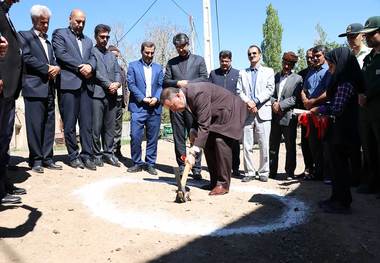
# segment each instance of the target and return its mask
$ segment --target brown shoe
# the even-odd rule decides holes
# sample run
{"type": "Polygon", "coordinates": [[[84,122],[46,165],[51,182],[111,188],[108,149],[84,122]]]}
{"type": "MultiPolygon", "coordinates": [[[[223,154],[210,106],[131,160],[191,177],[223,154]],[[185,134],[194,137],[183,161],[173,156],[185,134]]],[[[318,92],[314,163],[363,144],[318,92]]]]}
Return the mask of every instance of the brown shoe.
{"type": "Polygon", "coordinates": [[[219,185],[215,186],[209,194],[210,195],[223,195],[228,193],[229,192],[228,189],[224,188],[222,185],[219,185]]]}

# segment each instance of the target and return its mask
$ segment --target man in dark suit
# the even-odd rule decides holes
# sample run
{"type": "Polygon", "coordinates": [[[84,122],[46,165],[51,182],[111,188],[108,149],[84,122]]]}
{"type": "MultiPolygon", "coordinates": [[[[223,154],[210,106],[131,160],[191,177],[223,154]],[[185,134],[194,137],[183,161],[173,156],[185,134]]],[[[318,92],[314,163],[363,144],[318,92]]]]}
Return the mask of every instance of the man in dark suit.
{"type": "MultiPolygon", "coordinates": [[[[183,33],[180,33],[173,37],[173,43],[179,55],[180,56],[175,57],[168,61],[166,68],[164,80],[164,87],[176,87],[181,88],[185,87],[188,82],[195,82],[206,81],[208,77],[206,65],[204,59],[200,56],[191,54],[189,50],[189,39],[187,35],[183,33]]],[[[184,168],[184,163],[181,158],[181,156],[186,154],[186,131],[189,135],[192,121],[192,116],[187,112],[171,112],[170,114],[174,140],[176,160],[181,173],[184,168]]],[[[193,179],[201,179],[201,153],[198,153],[196,163],[192,171],[193,179]]]]}
{"type": "Polygon", "coordinates": [[[190,149],[185,161],[194,166],[196,153],[204,149],[206,159],[210,175],[211,183],[209,187],[211,190],[210,195],[220,195],[228,193],[229,190],[232,164],[232,149],[234,140],[238,140],[242,137],[244,124],[247,112],[247,107],[243,101],[237,96],[231,96],[231,93],[225,89],[208,82],[201,83],[189,83],[185,87],[180,89],[171,87],[163,90],[161,97],[161,103],[173,112],[182,112],[186,111],[193,115],[194,119],[194,127],[197,131],[195,136],[191,138],[193,145],[190,149]]]}
{"type": "Polygon", "coordinates": [[[26,193],[25,189],[18,188],[11,184],[7,175],[7,168],[9,161],[9,146],[12,136],[15,117],[15,100],[18,96],[21,88],[22,59],[21,54],[21,48],[17,33],[9,17],[8,12],[14,2],[19,2],[12,0],[7,0],[0,2],[0,32],[3,36],[1,40],[4,46],[5,40],[8,44],[8,45],[5,55],[0,58],[0,142],[0,204],[15,203],[21,202],[21,198],[11,195],[14,194],[24,194],[26,193]]]}
{"type": "Polygon", "coordinates": [[[96,170],[96,166],[93,160],[92,131],[92,99],[94,88],[90,81],[96,68],[96,61],[92,53],[92,49],[93,45],[91,39],[83,34],[86,18],[84,12],[78,9],[74,9],[70,14],[69,20],[70,24],[68,28],[63,28],[55,30],[53,34],[52,42],[58,65],[61,67],[61,74],[58,82],[59,86],[58,92],[60,106],[60,110],[64,126],[65,141],[69,156],[70,166],[74,168],[87,168],[91,170],[96,170]],[[76,137],[76,124],[79,120],[79,129],[80,141],[82,150],[80,155],[76,137]]]}
{"type": "Polygon", "coordinates": [[[123,121],[123,113],[125,108],[128,104],[129,98],[129,91],[127,87],[126,73],[125,68],[126,67],[124,62],[122,59],[120,51],[116,46],[111,45],[107,48],[111,52],[116,56],[120,70],[120,74],[121,88],[117,89],[116,112],[115,132],[114,145],[114,153],[117,158],[123,158],[121,150],[122,127],[123,121]]]}
{"type": "MultiPolygon", "coordinates": [[[[219,57],[220,67],[210,72],[209,81],[228,90],[232,93],[231,96],[236,95],[236,87],[239,76],[239,70],[232,68],[231,64],[232,58],[232,52],[228,50],[224,50],[219,53],[219,57]]],[[[237,139],[234,143],[233,148],[232,173],[233,177],[240,177],[239,171],[240,161],[240,143],[237,139]]]]}
{"type": "Polygon", "coordinates": [[[295,73],[291,72],[298,60],[298,57],[293,51],[283,53],[282,62],[282,71],[277,73],[275,76],[275,92],[271,98],[272,108],[272,116],[270,138],[270,172],[269,177],[274,179],[277,175],[279,149],[282,135],[284,137],[286,149],[286,160],[285,169],[287,176],[293,178],[296,165],[296,154],[297,116],[293,114],[293,110],[296,105],[296,101],[302,89],[302,77],[295,73]]]}
{"type": "Polygon", "coordinates": [[[155,47],[154,43],[150,42],[143,42],[141,46],[141,59],[130,63],[127,72],[127,77],[128,87],[130,91],[130,100],[128,108],[131,113],[131,154],[134,165],[126,170],[129,172],[139,172],[144,168],[149,173],[153,175],[157,175],[157,171],[154,167],[157,155],[157,146],[160,129],[162,107],[159,101],[162,89],[163,77],[163,73],[161,65],[153,62],[155,47]],[[145,165],[141,160],[141,145],[144,131],[145,126],[147,141],[146,145],[145,165]]]}
{"type": "Polygon", "coordinates": [[[22,85],[22,94],[24,98],[25,106],[25,116],[29,154],[29,164],[34,172],[43,173],[43,166],[50,169],[62,169],[62,166],[57,164],[53,161],[53,149],[55,130],[55,105],[54,101],[55,95],[55,80],[60,71],[60,69],[55,60],[52,46],[47,38],[47,34],[51,12],[46,6],[34,5],[31,9],[31,15],[33,26],[32,30],[19,32],[22,45],[24,65],[24,71],[22,85]]]}
{"type": "Polygon", "coordinates": [[[107,49],[108,40],[111,29],[108,25],[100,24],[95,27],[95,36],[96,44],[93,50],[93,52],[97,62],[96,68],[94,93],[93,98],[93,143],[95,159],[95,164],[98,166],[103,166],[103,160],[107,163],[120,168],[120,164],[114,154],[115,121],[116,117],[116,107],[117,91],[120,87],[120,68],[114,55],[109,51],[107,49]]]}

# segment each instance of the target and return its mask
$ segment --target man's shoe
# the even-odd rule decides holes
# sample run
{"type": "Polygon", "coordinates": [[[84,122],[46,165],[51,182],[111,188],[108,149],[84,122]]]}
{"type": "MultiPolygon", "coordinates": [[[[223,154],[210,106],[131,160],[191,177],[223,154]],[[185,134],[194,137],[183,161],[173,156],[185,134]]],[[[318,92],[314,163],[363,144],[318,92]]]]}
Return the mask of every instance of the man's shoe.
{"type": "Polygon", "coordinates": [[[269,178],[274,179],[277,177],[277,173],[270,173],[269,176],[269,178]]]}
{"type": "Polygon", "coordinates": [[[12,184],[10,188],[7,187],[6,192],[11,195],[23,195],[27,193],[25,189],[24,188],[20,188],[13,185],[12,184]]]}
{"type": "Polygon", "coordinates": [[[45,168],[53,170],[61,170],[63,169],[62,165],[59,165],[54,162],[50,162],[52,163],[44,164],[44,166],[45,168]]]}
{"type": "Polygon", "coordinates": [[[267,182],[268,180],[268,176],[260,175],[259,177],[259,181],[263,182],[267,182]]]}
{"type": "Polygon", "coordinates": [[[114,156],[110,157],[106,157],[104,156],[103,158],[105,163],[109,164],[113,166],[119,167],[121,166],[118,160],[114,156]]]}
{"type": "Polygon", "coordinates": [[[233,170],[232,175],[232,177],[237,178],[241,178],[241,174],[240,174],[239,170],[233,170]]]}
{"type": "Polygon", "coordinates": [[[158,175],[157,170],[152,166],[150,166],[148,165],[145,170],[150,174],[153,175],[158,175]]]}
{"type": "Polygon", "coordinates": [[[104,163],[102,159],[100,158],[95,158],[94,161],[95,165],[99,167],[103,167],[104,165],[104,163]]]}
{"type": "Polygon", "coordinates": [[[124,155],[123,157],[122,153],[120,149],[117,149],[114,153],[114,154],[116,157],[122,159],[120,158],[124,158],[124,155]]]}
{"type": "Polygon", "coordinates": [[[138,165],[135,165],[127,169],[127,172],[132,173],[140,172],[142,171],[142,167],[138,165]]]}
{"type": "Polygon", "coordinates": [[[192,173],[191,176],[194,180],[202,180],[202,175],[199,173],[192,173]]]}
{"type": "Polygon", "coordinates": [[[9,195],[11,194],[6,194],[2,199],[1,197],[0,204],[14,204],[21,203],[21,198],[17,196],[9,195]]]}
{"type": "Polygon", "coordinates": [[[221,185],[217,185],[217,186],[213,188],[209,194],[210,195],[223,195],[228,193],[228,189],[225,188],[221,185]]]}
{"type": "Polygon", "coordinates": [[[34,166],[33,166],[31,170],[34,172],[38,173],[42,173],[40,174],[44,173],[44,170],[42,166],[40,165],[36,165],[34,166]]]}
{"type": "Polygon", "coordinates": [[[69,165],[70,166],[73,168],[79,168],[84,169],[84,165],[82,161],[78,158],[77,158],[73,160],[72,160],[69,165]]]}
{"type": "Polygon", "coordinates": [[[251,181],[255,179],[255,176],[245,176],[242,178],[242,182],[247,182],[251,181]]]}
{"type": "Polygon", "coordinates": [[[84,159],[83,165],[84,163],[84,167],[90,170],[94,171],[96,170],[96,166],[94,162],[90,159],[86,159],[85,161],[84,159]]]}

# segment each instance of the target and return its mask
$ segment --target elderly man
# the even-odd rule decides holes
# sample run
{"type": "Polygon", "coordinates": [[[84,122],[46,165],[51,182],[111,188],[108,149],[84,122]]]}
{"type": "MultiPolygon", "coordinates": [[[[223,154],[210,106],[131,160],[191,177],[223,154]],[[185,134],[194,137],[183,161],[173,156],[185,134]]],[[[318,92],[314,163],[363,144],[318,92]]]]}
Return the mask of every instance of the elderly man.
{"type": "Polygon", "coordinates": [[[22,45],[24,63],[25,67],[22,84],[22,94],[24,98],[25,108],[25,118],[29,151],[29,164],[33,171],[37,173],[44,173],[43,166],[50,169],[60,170],[63,166],[56,164],[53,160],[53,149],[55,130],[55,79],[60,72],[60,68],[56,63],[53,51],[51,44],[47,38],[47,34],[51,13],[48,7],[39,5],[35,5],[30,9],[33,26],[31,30],[19,32],[22,45]]]}
{"type": "Polygon", "coordinates": [[[279,149],[282,135],[285,139],[286,155],[285,170],[288,177],[294,178],[294,173],[296,166],[296,153],[297,117],[293,114],[293,110],[296,105],[296,101],[302,89],[302,76],[292,72],[292,70],[299,59],[293,51],[283,53],[282,62],[282,71],[277,73],[275,76],[275,92],[271,98],[272,108],[272,117],[270,139],[270,177],[274,179],[277,175],[279,149]]]}
{"type": "Polygon", "coordinates": [[[96,170],[96,166],[93,160],[92,121],[92,110],[94,86],[90,81],[96,68],[96,60],[92,53],[92,49],[93,45],[91,39],[84,35],[83,32],[86,20],[86,16],[84,12],[78,9],[74,9],[70,14],[69,21],[69,27],[58,29],[53,32],[52,42],[58,65],[61,67],[61,75],[58,81],[59,88],[60,110],[64,126],[64,131],[65,141],[69,157],[69,165],[74,168],[86,168],[92,170],[96,170]],[[80,154],[76,136],[76,124],[79,120],[79,133],[82,150],[80,154]]]}
{"type": "Polygon", "coordinates": [[[266,67],[260,64],[261,56],[261,49],[256,45],[251,45],[248,49],[248,57],[250,64],[249,68],[240,71],[236,91],[241,98],[247,105],[249,112],[244,128],[244,137],[243,141],[244,151],[244,165],[245,175],[241,181],[248,182],[256,178],[256,171],[254,167],[253,154],[253,149],[256,139],[260,148],[260,163],[257,171],[259,180],[267,183],[269,174],[269,141],[271,125],[272,112],[270,99],[274,91],[274,72],[272,68],[266,67]]]}
{"type": "Polygon", "coordinates": [[[117,90],[121,87],[120,73],[120,69],[115,56],[111,52],[107,50],[107,46],[111,29],[108,25],[100,24],[95,27],[94,34],[96,42],[93,52],[97,62],[96,69],[96,73],[94,77],[95,84],[93,98],[93,133],[94,161],[96,165],[101,167],[104,165],[103,161],[113,166],[120,167],[120,163],[114,154],[114,146],[116,110],[117,90]]]}
{"type": "Polygon", "coordinates": [[[339,35],[337,36],[340,37],[346,37],[348,43],[350,47],[357,59],[361,68],[363,67],[364,58],[370,53],[371,49],[366,46],[364,42],[365,42],[364,34],[359,31],[363,30],[363,25],[359,23],[353,23],[349,25],[348,25],[346,29],[346,32],[339,35]]]}
{"type": "Polygon", "coordinates": [[[190,165],[194,165],[196,153],[203,149],[204,151],[210,175],[211,183],[208,188],[211,189],[210,195],[222,195],[228,193],[230,184],[232,161],[232,149],[234,140],[239,140],[242,135],[242,130],[246,118],[247,108],[244,102],[237,96],[231,96],[230,92],[211,83],[189,83],[183,89],[169,87],[163,90],[161,97],[162,104],[173,112],[182,112],[186,111],[194,117],[193,127],[197,129],[196,136],[191,138],[193,145],[190,149],[186,160],[190,165]]]}
{"type": "Polygon", "coordinates": [[[1,41],[3,48],[6,47],[6,42],[8,42],[7,52],[0,59],[0,143],[0,204],[18,203],[21,202],[21,198],[11,194],[24,194],[26,193],[25,189],[15,187],[9,180],[7,173],[8,171],[7,167],[9,162],[9,146],[12,136],[15,117],[15,101],[17,98],[21,89],[22,59],[22,53],[18,35],[9,17],[8,11],[17,0],[5,0],[0,3],[0,32],[2,35],[1,41]]]}
{"type": "Polygon", "coordinates": [[[360,125],[362,144],[364,155],[369,171],[366,181],[360,188],[360,192],[372,193],[380,190],[380,106],[380,16],[375,16],[367,19],[364,27],[361,32],[365,36],[368,47],[372,49],[371,53],[365,57],[362,70],[366,84],[365,89],[365,94],[359,95],[360,113],[360,125]]]}

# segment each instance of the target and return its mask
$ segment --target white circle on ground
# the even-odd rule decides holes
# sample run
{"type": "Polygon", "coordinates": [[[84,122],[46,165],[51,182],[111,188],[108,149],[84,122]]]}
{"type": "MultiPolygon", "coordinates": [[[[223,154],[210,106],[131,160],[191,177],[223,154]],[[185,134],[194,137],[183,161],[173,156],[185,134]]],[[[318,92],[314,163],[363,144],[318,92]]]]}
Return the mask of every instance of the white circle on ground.
{"type": "MultiPolygon", "coordinates": [[[[174,181],[162,180],[148,181],[141,179],[136,179],[125,177],[116,177],[102,180],[85,186],[75,191],[74,194],[79,196],[94,215],[113,223],[118,224],[126,228],[135,229],[143,229],[164,232],[172,234],[209,236],[224,236],[240,234],[254,234],[271,232],[290,228],[303,223],[306,219],[309,208],[304,202],[294,197],[286,196],[274,190],[262,188],[250,185],[244,186],[232,186],[231,190],[235,192],[240,192],[257,193],[263,195],[269,195],[285,205],[284,212],[277,218],[273,219],[265,225],[247,225],[239,227],[222,227],[206,220],[203,222],[189,222],[180,218],[173,218],[173,216],[167,213],[153,213],[137,211],[121,211],[111,202],[107,200],[106,195],[107,191],[123,184],[146,184],[169,183],[174,183],[174,181]]],[[[172,205],[179,205],[174,203],[172,205]]]]}

